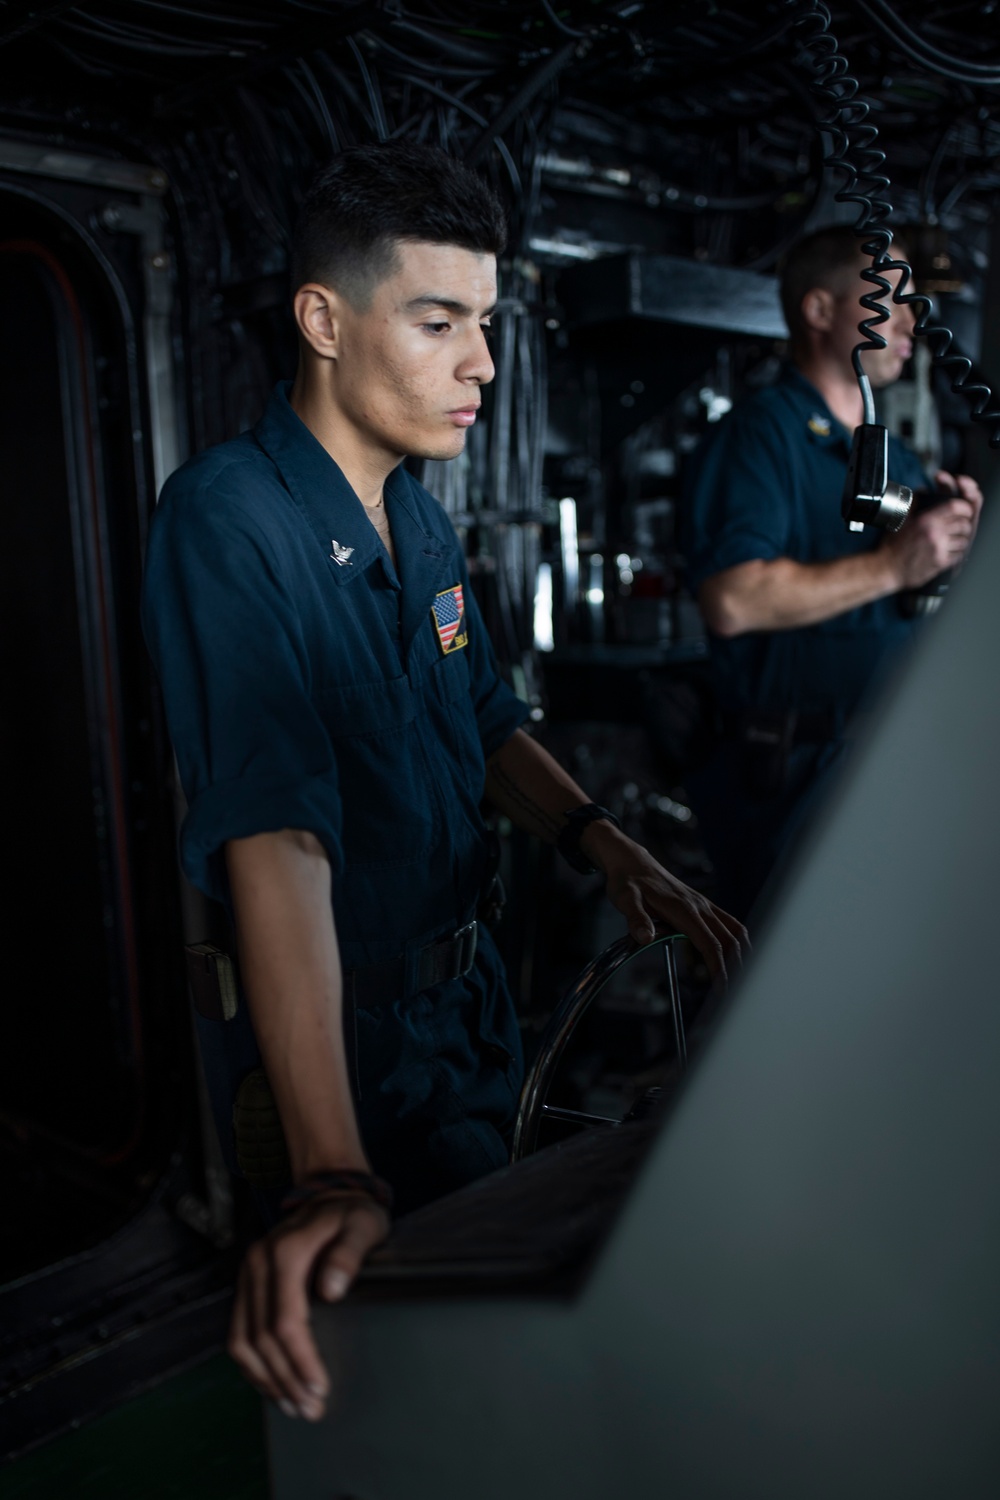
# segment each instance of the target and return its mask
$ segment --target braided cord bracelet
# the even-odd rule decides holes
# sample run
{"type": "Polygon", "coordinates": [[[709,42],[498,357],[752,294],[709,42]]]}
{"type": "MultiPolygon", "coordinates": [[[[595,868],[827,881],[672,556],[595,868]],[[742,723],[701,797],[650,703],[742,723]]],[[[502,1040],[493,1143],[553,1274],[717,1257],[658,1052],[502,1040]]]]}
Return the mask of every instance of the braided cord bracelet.
{"type": "Polygon", "coordinates": [[[354,1169],[342,1169],[311,1174],[286,1192],[281,1201],[280,1210],[282,1214],[288,1214],[305,1204],[312,1202],[334,1192],[359,1192],[369,1197],[387,1212],[391,1211],[393,1197],[392,1190],[388,1183],[373,1174],[354,1169]]]}

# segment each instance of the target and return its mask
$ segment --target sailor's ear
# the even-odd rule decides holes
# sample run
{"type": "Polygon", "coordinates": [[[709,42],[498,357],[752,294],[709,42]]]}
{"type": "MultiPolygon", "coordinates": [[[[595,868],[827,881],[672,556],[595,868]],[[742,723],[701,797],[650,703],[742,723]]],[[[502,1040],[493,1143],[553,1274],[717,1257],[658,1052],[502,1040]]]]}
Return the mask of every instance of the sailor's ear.
{"type": "Polygon", "coordinates": [[[336,359],[338,355],[343,311],[342,299],[336,291],[319,283],[306,283],[298,289],[293,300],[293,310],[300,335],[321,358],[336,359]]]}
{"type": "Polygon", "coordinates": [[[826,288],[818,287],[809,290],[803,297],[800,308],[802,319],[806,326],[818,332],[828,332],[833,326],[836,300],[833,292],[826,288]]]}

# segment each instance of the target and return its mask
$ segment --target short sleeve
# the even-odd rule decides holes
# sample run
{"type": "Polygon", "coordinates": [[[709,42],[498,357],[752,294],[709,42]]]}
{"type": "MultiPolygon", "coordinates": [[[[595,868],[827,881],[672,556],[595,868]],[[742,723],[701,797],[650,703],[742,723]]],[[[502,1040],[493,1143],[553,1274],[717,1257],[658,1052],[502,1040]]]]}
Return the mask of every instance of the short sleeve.
{"type": "Polygon", "coordinates": [[[758,409],[751,403],[730,414],[694,455],[686,475],[681,532],[682,547],[687,560],[689,584],[694,592],[711,575],[753,560],[770,560],[787,555],[791,539],[793,479],[779,424],[769,412],[758,409]]]}
{"type": "Polygon", "coordinates": [[[247,466],[235,464],[194,486],[183,472],[168,484],[152,522],[143,591],[143,626],[163,692],[168,725],[189,810],[181,832],[181,863],[192,883],[214,899],[225,900],[229,891],[222,849],[227,840],[285,828],[309,829],[321,840],[336,871],[342,866],[340,799],[332,744],[310,698],[307,657],[294,600],[267,535],[238,493],[247,466]]]}
{"type": "Polygon", "coordinates": [[[514,693],[499,674],[493,649],[481,614],[469,584],[467,571],[463,563],[462,571],[469,639],[469,664],[471,688],[478,730],[485,758],[492,756],[530,716],[529,706],[514,693]]]}

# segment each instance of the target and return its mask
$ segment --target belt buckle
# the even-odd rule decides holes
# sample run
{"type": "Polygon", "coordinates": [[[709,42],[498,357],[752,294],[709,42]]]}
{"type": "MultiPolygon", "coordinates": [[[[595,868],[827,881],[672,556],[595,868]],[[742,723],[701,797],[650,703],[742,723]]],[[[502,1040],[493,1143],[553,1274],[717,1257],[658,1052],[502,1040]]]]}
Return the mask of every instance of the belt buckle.
{"type": "Polygon", "coordinates": [[[454,938],[457,948],[456,960],[457,964],[456,977],[463,977],[472,967],[476,953],[478,938],[478,922],[474,919],[455,932],[454,938]]]}

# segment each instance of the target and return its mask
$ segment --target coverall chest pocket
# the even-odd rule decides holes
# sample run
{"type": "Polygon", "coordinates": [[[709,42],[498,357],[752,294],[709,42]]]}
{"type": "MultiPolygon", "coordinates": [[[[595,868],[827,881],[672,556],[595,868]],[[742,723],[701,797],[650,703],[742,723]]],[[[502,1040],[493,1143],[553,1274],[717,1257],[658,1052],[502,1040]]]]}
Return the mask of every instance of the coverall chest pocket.
{"type": "Polygon", "coordinates": [[[420,861],[428,854],[435,838],[435,805],[421,737],[418,701],[407,677],[326,688],[314,692],[314,703],[330,735],[337,766],[342,813],[342,841],[347,869],[398,865],[420,861]]]}
{"type": "Polygon", "coordinates": [[[453,756],[474,799],[478,802],[484,793],[485,765],[471,691],[470,677],[465,650],[448,654],[436,663],[430,674],[434,692],[446,725],[446,730],[453,756]]]}

